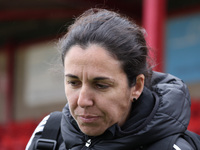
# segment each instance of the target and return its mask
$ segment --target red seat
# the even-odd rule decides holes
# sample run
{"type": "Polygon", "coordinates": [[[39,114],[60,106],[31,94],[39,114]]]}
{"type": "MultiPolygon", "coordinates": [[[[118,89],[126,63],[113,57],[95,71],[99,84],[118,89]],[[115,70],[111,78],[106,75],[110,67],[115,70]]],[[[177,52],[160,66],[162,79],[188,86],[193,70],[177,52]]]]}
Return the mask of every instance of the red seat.
{"type": "Polygon", "coordinates": [[[7,125],[1,126],[0,129],[0,150],[24,150],[28,141],[30,138],[32,134],[38,123],[39,122],[29,121],[26,121],[22,122],[14,123],[10,123],[7,125]]]}
{"type": "Polygon", "coordinates": [[[200,135],[200,101],[194,100],[192,101],[191,110],[191,116],[190,123],[188,127],[188,129],[200,135]]]}

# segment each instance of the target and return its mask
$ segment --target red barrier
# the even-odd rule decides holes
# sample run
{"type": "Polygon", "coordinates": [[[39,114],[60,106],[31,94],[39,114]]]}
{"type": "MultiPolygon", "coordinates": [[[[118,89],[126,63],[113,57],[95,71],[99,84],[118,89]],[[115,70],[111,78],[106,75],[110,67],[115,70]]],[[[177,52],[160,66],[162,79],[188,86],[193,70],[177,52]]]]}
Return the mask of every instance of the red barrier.
{"type": "Polygon", "coordinates": [[[200,101],[194,100],[192,101],[191,110],[191,116],[190,123],[188,127],[189,130],[194,132],[200,135],[200,101]]]}
{"type": "Polygon", "coordinates": [[[26,122],[15,123],[11,123],[7,125],[1,126],[0,129],[0,150],[24,150],[26,145],[32,134],[38,123],[39,122],[29,121],[24,121],[26,122]]]}

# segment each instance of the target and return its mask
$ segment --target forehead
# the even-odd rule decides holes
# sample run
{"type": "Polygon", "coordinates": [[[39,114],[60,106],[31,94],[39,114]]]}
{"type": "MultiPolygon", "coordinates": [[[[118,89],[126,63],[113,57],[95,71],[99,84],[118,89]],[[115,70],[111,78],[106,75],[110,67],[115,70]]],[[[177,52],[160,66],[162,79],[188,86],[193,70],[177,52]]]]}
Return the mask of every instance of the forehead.
{"type": "Polygon", "coordinates": [[[75,45],[70,48],[66,54],[67,57],[71,57],[72,55],[74,58],[74,55],[82,57],[93,56],[92,58],[94,58],[97,54],[99,58],[106,58],[106,57],[110,59],[114,59],[105,48],[99,45],[95,44],[90,44],[90,45],[86,47],[78,46],[80,45],[75,45]]]}
{"type": "Polygon", "coordinates": [[[119,61],[110,55],[108,51],[102,47],[98,45],[93,44],[84,49],[81,47],[77,45],[70,48],[68,52],[65,57],[65,63],[78,62],[82,63],[83,64],[88,64],[88,62],[92,62],[96,64],[100,63],[98,62],[105,63],[112,63],[114,65],[118,65],[119,63],[119,61]]]}
{"type": "Polygon", "coordinates": [[[94,45],[89,45],[88,47],[84,49],[79,46],[75,46],[71,47],[65,57],[64,63],[65,67],[65,71],[66,73],[70,73],[72,72],[67,72],[73,70],[80,71],[81,69],[90,72],[104,73],[108,72],[119,73],[124,71],[121,68],[120,62],[116,59],[110,55],[108,51],[102,47],[98,45],[92,44],[94,45]]]}

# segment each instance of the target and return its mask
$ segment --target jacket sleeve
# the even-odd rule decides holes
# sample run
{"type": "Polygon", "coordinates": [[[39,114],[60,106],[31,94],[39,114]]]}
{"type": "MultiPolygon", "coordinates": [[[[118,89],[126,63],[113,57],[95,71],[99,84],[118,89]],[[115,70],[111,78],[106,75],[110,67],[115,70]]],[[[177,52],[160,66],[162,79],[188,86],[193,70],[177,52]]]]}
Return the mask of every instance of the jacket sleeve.
{"type": "Polygon", "coordinates": [[[192,146],[184,139],[180,137],[180,139],[179,137],[173,147],[174,149],[175,150],[194,150],[192,146]]]}
{"type": "Polygon", "coordinates": [[[41,137],[44,127],[50,115],[49,115],[45,117],[39,124],[36,128],[31,137],[27,145],[25,150],[34,150],[35,148],[35,144],[38,138],[39,139],[41,137]]]}

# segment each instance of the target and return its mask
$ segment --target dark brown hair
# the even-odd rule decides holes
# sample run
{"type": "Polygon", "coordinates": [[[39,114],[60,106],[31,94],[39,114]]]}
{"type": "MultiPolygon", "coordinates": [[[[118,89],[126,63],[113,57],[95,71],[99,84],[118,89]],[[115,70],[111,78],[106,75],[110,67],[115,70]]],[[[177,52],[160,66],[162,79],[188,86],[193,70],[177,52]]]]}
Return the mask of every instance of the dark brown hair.
{"type": "Polygon", "coordinates": [[[85,48],[91,44],[96,44],[101,46],[105,48],[113,57],[118,59],[122,63],[122,68],[126,74],[128,79],[129,85],[130,87],[134,85],[136,81],[136,76],[140,74],[144,74],[147,80],[151,71],[147,61],[148,57],[148,50],[145,39],[144,34],[144,30],[132,21],[118,13],[104,9],[100,9],[94,8],[95,9],[90,9],[85,12],[79,17],[75,21],[68,29],[67,34],[61,39],[59,44],[61,48],[62,52],[62,60],[64,65],[64,59],[67,52],[72,46],[77,45],[82,46],[80,47],[85,48]]]}

